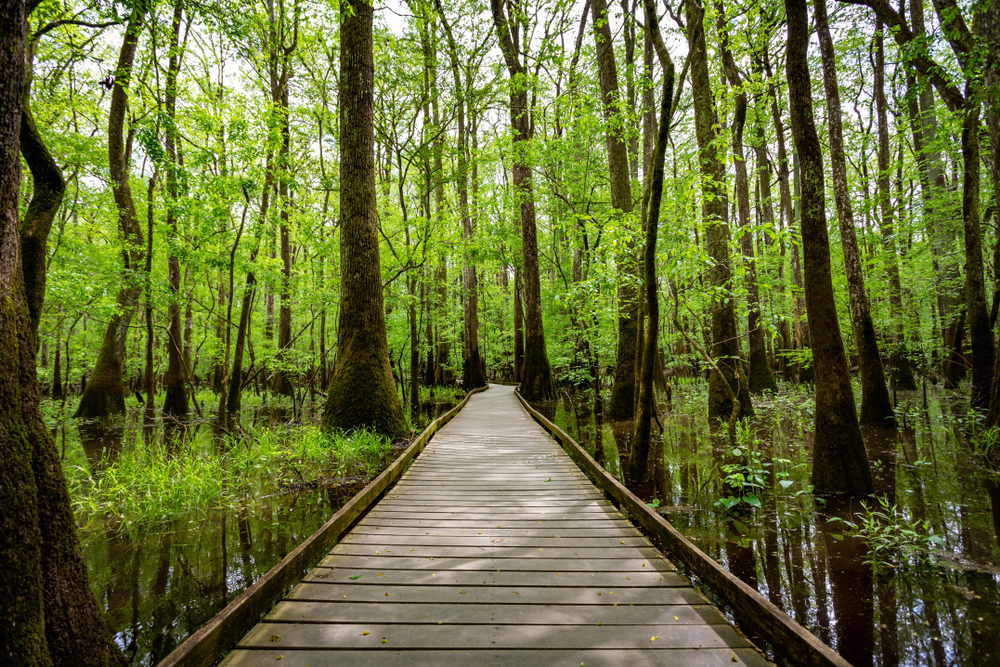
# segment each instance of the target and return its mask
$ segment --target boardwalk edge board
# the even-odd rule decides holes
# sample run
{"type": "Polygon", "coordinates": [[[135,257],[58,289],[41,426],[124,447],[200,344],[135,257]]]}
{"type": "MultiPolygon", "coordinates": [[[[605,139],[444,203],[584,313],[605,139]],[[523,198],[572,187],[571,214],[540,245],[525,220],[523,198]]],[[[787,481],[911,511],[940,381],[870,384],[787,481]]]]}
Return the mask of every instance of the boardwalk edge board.
{"type": "Polygon", "coordinates": [[[431,422],[394,462],[348,502],[325,523],[305,540],[160,662],[158,667],[207,667],[214,664],[252,628],[256,625],[293,584],[302,578],[312,566],[321,560],[358,519],[366,513],[400,477],[409,463],[420,453],[432,436],[464,407],[473,394],[484,391],[489,387],[481,387],[469,391],[461,402],[445,414],[431,422]]]}
{"type": "Polygon", "coordinates": [[[776,652],[793,663],[805,667],[851,667],[850,663],[753,588],[735,576],[703,552],[653,509],[648,506],[594,460],[585,449],[560,428],[527,403],[518,390],[514,395],[532,418],[549,432],[578,465],[586,471],[627,516],[644,529],[670,558],[682,563],[732,609],[741,626],[771,645],[776,652]]]}

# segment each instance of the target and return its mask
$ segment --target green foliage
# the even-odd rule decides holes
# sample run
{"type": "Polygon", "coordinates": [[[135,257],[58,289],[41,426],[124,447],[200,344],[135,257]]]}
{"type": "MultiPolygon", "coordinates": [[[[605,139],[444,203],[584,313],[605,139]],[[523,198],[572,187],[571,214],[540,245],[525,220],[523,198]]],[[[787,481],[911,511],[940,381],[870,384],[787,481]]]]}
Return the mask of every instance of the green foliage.
{"type": "Polygon", "coordinates": [[[855,514],[856,522],[832,516],[828,522],[844,526],[844,535],[834,534],[838,538],[858,538],[863,540],[868,548],[868,557],[864,562],[871,565],[876,570],[908,564],[917,567],[931,567],[936,563],[935,552],[946,544],[942,537],[935,535],[929,520],[908,520],[895,504],[890,505],[886,496],[880,496],[876,505],[870,502],[863,502],[863,512],[855,514]]]}
{"type": "Polygon", "coordinates": [[[348,435],[327,433],[317,427],[308,426],[286,433],[270,428],[254,428],[236,437],[226,435],[212,443],[190,440],[145,443],[141,442],[128,443],[119,451],[105,450],[89,471],[81,464],[68,466],[67,473],[77,513],[92,518],[111,517],[117,520],[121,529],[132,532],[162,524],[184,515],[202,513],[219,506],[238,506],[261,494],[278,492],[289,483],[315,483],[321,476],[370,478],[386,465],[390,455],[389,443],[369,431],[356,431],[348,435]]]}

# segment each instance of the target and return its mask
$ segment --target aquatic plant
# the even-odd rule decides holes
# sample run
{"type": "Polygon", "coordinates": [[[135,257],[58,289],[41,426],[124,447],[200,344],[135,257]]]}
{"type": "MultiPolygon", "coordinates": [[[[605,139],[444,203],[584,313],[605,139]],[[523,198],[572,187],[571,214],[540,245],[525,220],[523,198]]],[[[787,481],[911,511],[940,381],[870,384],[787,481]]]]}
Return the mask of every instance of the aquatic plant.
{"type": "Polygon", "coordinates": [[[315,481],[319,476],[370,478],[388,462],[391,450],[389,441],[369,431],[357,430],[350,433],[327,433],[317,427],[307,426],[288,431],[261,428],[222,437],[210,448],[195,440],[170,440],[147,443],[141,441],[125,445],[118,453],[105,452],[89,471],[77,463],[66,466],[77,515],[92,517],[109,516],[118,519],[123,530],[134,530],[166,522],[189,513],[204,512],[212,508],[245,504],[252,497],[279,491],[283,484],[315,481]]]}

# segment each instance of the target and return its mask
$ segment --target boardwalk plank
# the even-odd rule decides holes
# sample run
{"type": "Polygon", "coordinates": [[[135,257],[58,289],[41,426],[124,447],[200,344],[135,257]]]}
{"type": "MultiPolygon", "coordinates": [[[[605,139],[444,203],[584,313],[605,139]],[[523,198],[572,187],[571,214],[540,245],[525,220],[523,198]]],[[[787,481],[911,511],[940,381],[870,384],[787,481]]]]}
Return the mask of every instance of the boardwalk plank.
{"type": "Polygon", "coordinates": [[[509,388],[495,388],[472,397],[467,407],[442,429],[389,492],[223,661],[224,667],[256,667],[278,663],[285,667],[314,667],[323,664],[399,667],[489,665],[536,667],[555,665],[633,667],[684,665],[694,667],[765,666],[769,664],[727,621],[602,495],[581,471],[516,402],[509,388]]]}

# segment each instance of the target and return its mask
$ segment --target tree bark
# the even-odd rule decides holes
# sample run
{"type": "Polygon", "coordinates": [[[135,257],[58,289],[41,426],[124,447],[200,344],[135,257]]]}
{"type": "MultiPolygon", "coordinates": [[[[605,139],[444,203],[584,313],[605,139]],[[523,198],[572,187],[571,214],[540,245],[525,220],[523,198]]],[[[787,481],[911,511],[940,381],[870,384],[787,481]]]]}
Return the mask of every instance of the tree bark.
{"type": "Polygon", "coordinates": [[[535,206],[533,192],[529,148],[533,136],[528,99],[528,73],[521,62],[513,41],[510,27],[500,0],[491,0],[491,10],[510,78],[510,113],[514,137],[513,178],[515,197],[520,209],[522,240],[524,307],[524,356],[521,372],[520,392],[526,400],[549,399],[555,397],[546,349],[542,317],[535,206]]]}
{"type": "Polygon", "coordinates": [[[405,431],[405,422],[390,367],[380,266],[374,163],[374,110],[373,7],[363,0],[347,0],[340,35],[340,183],[342,293],[338,329],[338,356],[323,415],[323,423],[326,428],[349,430],[368,427],[390,438],[401,437],[405,431]]]}
{"type": "MultiPolygon", "coordinates": [[[[183,338],[180,296],[181,275],[178,256],[172,252],[168,258],[168,278],[170,294],[168,313],[167,345],[168,349],[168,367],[164,382],[165,399],[163,409],[164,416],[183,417],[189,410],[186,386],[186,373],[183,356],[183,338]]],[[[176,0],[171,27],[169,60],[166,77],[165,109],[168,120],[165,135],[165,146],[168,162],[166,185],[169,199],[167,209],[167,224],[173,237],[177,238],[177,216],[176,209],[179,203],[178,176],[179,159],[177,145],[176,112],[177,80],[182,58],[180,40],[180,30],[183,13],[183,0],[176,0]]]]}
{"type": "Polygon", "coordinates": [[[458,140],[456,173],[459,202],[459,212],[462,223],[462,233],[464,244],[463,286],[464,290],[463,335],[463,389],[467,390],[487,386],[479,347],[478,282],[475,263],[469,246],[474,238],[475,223],[469,209],[468,178],[468,141],[466,123],[467,104],[461,74],[460,54],[449,24],[439,0],[436,0],[436,6],[447,40],[456,94],[458,140]]]}
{"type": "Polygon", "coordinates": [[[848,284],[853,330],[859,360],[862,395],[860,418],[860,425],[896,428],[895,416],[886,383],[871,312],[870,302],[866,291],[855,227],[854,216],[848,185],[842,126],[840,93],[836,68],[836,57],[827,17],[826,0],[814,0],[815,21],[821,51],[831,151],[830,155],[834,194],[842,240],[845,268],[848,284]]]}
{"type": "Polygon", "coordinates": [[[877,181],[881,219],[880,228],[886,253],[890,287],[889,299],[891,316],[893,321],[892,343],[893,349],[890,357],[891,381],[894,389],[913,390],[917,388],[909,362],[903,325],[902,291],[896,246],[894,214],[890,190],[890,141],[887,114],[887,105],[884,87],[885,70],[884,31],[882,20],[878,20],[874,39],[875,57],[873,82],[878,132],[878,143],[877,158],[879,173],[877,181]]]}
{"type": "MultiPolygon", "coordinates": [[[[673,64],[667,55],[660,109],[660,118],[656,143],[652,157],[648,211],[645,223],[646,233],[643,265],[646,309],[648,318],[645,334],[640,381],[638,391],[638,403],[629,468],[631,484],[640,484],[647,480],[652,417],[655,410],[654,372],[658,355],[659,315],[659,303],[656,273],[656,249],[664,176],[664,159],[671,118],[674,78],[673,64]]],[[[655,33],[655,39],[659,39],[656,8],[653,0],[644,0],[645,18],[648,30],[655,33]]]]}
{"type": "Polygon", "coordinates": [[[58,454],[39,411],[40,396],[36,374],[35,337],[20,248],[21,225],[18,218],[21,173],[19,156],[27,26],[24,2],[7,0],[0,2],[0,84],[0,316],[4,334],[0,349],[0,506],[4,507],[0,519],[0,586],[5,602],[0,608],[0,653],[8,663],[28,666],[125,665],[93,598],[78,538],[69,495],[58,454]]]}
{"type": "Polygon", "coordinates": [[[732,293],[732,269],[729,248],[730,235],[729,231],[724,163],[719,159],[716,128],[717,123],[709,75],[704,27],[704,10],[697,0],[685,0],[692,91],[699,156],[699,165],[704,195],[702,199],[702,214],[706,228],[706,243],[712,262],[710,273],[711,286],[718,292],[711,305],[712,333],[711,353],[724,377],[713,369],[709,379],[708,413],[710,421],[721,420],[728,421],[732,412],[732,402],[725,388],[727,382],[733,387],[740,403],[739,420],[753,415],[748,383],[742,368],[734,297],[732,293]]]}
{"type": "Polygon", "coordinates": [[[109,116],[109,168],[123,245],[123,287],[118,291],[116,311],[109,320],[95,364],[74,418],[100,418],[125,412],[123,376],[126,338],[132,318],[137,308],[142,287],[135,274],[140,270],[143,257],[143,232],[138,222],[129,182],[128,150],[124,138],[124,129],[129,85],[139,37],[145,17],[145,5],[138,5],[131,12],[119,56],[113,87],[109,116]]]}
{"type": "Polygon", "coordinates": [[[986,299],[979,207],[980,183],[980,147],[979,142],[980,106],[977,100],[969,99],[964,110],[962,133],[962,153],[964,170],[963,185],[963,210],[966,268],[966,315],[972,355],[972,386],[969,407],[985,411],[989,407],[994,368],[994,344],[986,299]]]}
{"type": "Polygon", "coordinates": [[[19,133],[21,154],[30,171],[32,179],[32,196],[21,225],[20,234],[21,259],[26,293],[33,334],[36,338],[45,295],[46,273],[46,247],[53,220],[63,200],[66,185],[60,169],[48,149],[32,115],[30,102],[32,77],[33,47],[29,48],[22,95],[22,108],[19,133]]]}
{"type": "Polygon", "coordinates": [[[817,496],[865,496],[871,494],[874,488],[864,442],[857,419],[847,359],[840,333],[832,282],[825,205],[823,162],[820,144],[813,117],[811,84],[807,57],[809,30],[806,0],[785,0],[788,28],[786,67],[791,103],[791,120],[793,136],[802,171],[801,217],[804,260],[804,281],[807,310],[812,337],[813,359],[816,381],[816,414],[812,480],[817,496]]]}
{"type": "Polygon", "coordinates": [[[763,326],[761,322],[761,310],[753,236],[750,226],[750,211],[749,184],[743,138],[748,106],[747,92],[743,88],[743,82],[729,46],[729,38],[721,0],[716,0],[717,10],[717,27],[719,31],[724,71],[730,85],[736,92],[734,119],[731,127],[736,181],[737,205],[739,224],[742,230],[741,247],[746,270],[748,321],[749,373],[749,392],[759,395],[765,391],[777,392],[777,386],[767,356],[763,326]]]}
{"type": "MultiPolygon", "coordinates": [[[[627,216],[633,211],[628,152],[624,123],[618,108],[622,104],[611,29],[606,0],[591,0],[590,5],[595,43],[604,118],[610,180],[611,203],[616,215],[627,216]]],[[[634,277],[638,270],[634,255],[634,243],[629,242],[617,258],[619,268],[617,361],[609,413],[611,421],[629,420],[634,417],[637,378],[635,372],[637,360],[639,327],[639,302],[634,277]]]]}

